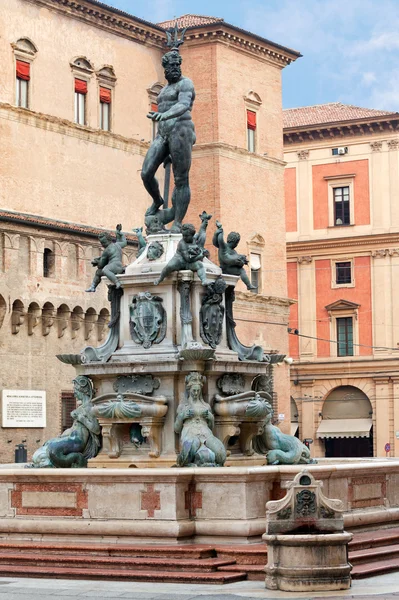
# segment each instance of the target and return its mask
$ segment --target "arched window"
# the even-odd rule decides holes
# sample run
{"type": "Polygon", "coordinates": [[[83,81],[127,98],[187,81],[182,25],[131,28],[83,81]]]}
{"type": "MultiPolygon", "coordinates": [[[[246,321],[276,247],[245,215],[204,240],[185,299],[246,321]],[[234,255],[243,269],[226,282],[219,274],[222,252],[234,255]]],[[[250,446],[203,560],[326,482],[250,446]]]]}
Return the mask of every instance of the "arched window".
{"type": "Polygon", "coordinates": [[[74,78],[74,122],[80,125],[85,125],[87,120],[86,109],[86,96],[88,92],[88,84],[94,69],[89,60],[85,57],[78,57],[73,59],[70,64],[74,78]]]}
{"type": "Polygon", "coordinates": [[[46,277],[53,277],[54,275],[55,269],[55,265],[54,254],[52,250],[48,248],[44,248],[43,259],[43,276],[46,277]]]}
{"type": "Polygon", "coordinates": [[[109,65],[106,65],[97,72],[97,77],[99,85],[99,123],[100,129],[107,131],[111,131],[112,109],[114,89],[116,81],[115,73],[113,67],[109,65]]]}
{"type": "Polygon", "coordinates": [[[27,38],[20,38],[18,41],[12,44],[15,58],[16,88],[16,106],[23,108],[29,108],[30,102],[30,93],[31,65],[37,52],[36,46],[27,38]]]}
{"type": "Polygon", "coordinates": [[[260,96],[251,89],[244,98],[246,111],[247,131],[247,150],[250,152],[257,152],[257,121],[258,111],[262,103],[260,96]]]}

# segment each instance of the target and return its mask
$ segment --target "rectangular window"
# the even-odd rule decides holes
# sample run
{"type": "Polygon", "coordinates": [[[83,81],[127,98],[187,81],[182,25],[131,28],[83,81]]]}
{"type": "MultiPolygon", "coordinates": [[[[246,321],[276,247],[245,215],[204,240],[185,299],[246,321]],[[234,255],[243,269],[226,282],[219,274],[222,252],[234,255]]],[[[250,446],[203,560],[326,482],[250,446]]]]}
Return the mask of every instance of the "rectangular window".
{"type": "Polygon", "coordinates": [[[349,186],[342,187],[337,187],[333,189],[334,209],[334,225],[337,226],[350,225],[350,208],[349,201],[350,203],[349,192],[349,186]]]}
{"type": "Polygon", "coordinates": [[[61,424],[62,432],[71,427],[73,423],[73,419],[71,416],[71,412],[76,409],[76,400],[72,391],[61,391],[61,416],[62,420],[61,424]]]}
{"type": "Polygon", "coordinates": [[[247,148],[249,152],[256,152],[256,113],[247,109],[247,148]]]}
{"type": "Polygon", "coordinates": [[[353,321],[352,317],[348,317],[344,318],[336,318],[337,328],[337,356],[353,356],[353,321]]]}
{"type": "Polygon", "coordinates": [[[251,281],[251,285],[254,286],[250,291],[254,293],[259,293],[260,280],[261,266],[261,259],[259,254],[251,253],[250,256],[250,267],[251,281]]]}
{"type": "Polygon", "coordinates": [[[87,88],[87,82],[79,79],[75,79],[75,123],[82,125],[85,125],[86,100],[87,88]]]}
{"type": "Polygon", "coordinates": [[[111,115],[111,90],[107,88],[100,87],[100,128],[106,131],[110,131],[111,127],[110,119],[111,115]]]}
{"type": "Polygon", "coordinates": [[[341,284],[348,284],[352,283],[351,262],[347,261],[348,262],[336,262],[336,284],[340,285],[341,284]]]}
{"type": "Polygon", "coordinates": [[[29,97],[28,90],[29,92],[30,70],[30,63],[18,60],[16,62],[16,104],[18,107],[27,108],[29,107],[29,97]]]}

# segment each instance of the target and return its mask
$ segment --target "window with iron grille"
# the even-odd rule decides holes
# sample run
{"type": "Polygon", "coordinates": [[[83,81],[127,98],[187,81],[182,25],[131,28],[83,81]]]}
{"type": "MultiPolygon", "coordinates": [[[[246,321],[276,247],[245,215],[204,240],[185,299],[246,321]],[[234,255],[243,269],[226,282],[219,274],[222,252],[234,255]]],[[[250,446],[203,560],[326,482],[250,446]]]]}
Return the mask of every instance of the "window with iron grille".
{"type": "Polygon", "coordinates": [[[336,267],[336,284],[340,285],[341,284],[349,284],[352,282],[351,261],[346,261],[344,262],[339,262],[335,263],[336,267]]]}
{"type": "Polygon", "coordinates": [[[353,321],[352,317],[347,317],[343,318],[336,318],[337,328],[337,356],[354,356],[353,345],[353,321]]]}
{"type": "Polygon", "coordinates": [[[337,187],[333,189],[334,205],[334,226],[350,225],[350,205],[349,190],[349,186],[345,186],[341,187],[337,187]]]}
{"type": "Polygon", "coordinates": [[[73,420],[71,416],[71,412],[76,409],[76,399],[72,391],[61,391],[61,417],[62,421],[61,424],[62,432],[71,427],[73,423],[73,420]]]}

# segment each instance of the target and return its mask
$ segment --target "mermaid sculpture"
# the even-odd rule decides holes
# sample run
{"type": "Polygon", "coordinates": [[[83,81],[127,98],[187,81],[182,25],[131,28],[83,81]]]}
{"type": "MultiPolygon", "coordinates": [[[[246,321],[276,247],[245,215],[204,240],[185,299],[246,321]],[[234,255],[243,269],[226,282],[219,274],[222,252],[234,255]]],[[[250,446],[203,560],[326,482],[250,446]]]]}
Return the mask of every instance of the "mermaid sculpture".
{"type": "Polygon", "coordinates": [[[262,426],[262,433],[253,438],[253,447],[256,453],[266,455],[268,464],[274,465],[281,464],[306,464],[312,462],[309,449],[296,437],[282,433],[279,428],[271,424],[271,420],[273,415],[273,410],[271,404],[266,402],[268,410],[262,426]]]}
{"type": "Polygon", "coordinates": [[[199,373],[193,372],[186,376],[186,395],[184,399],[179,405],[175,422],[175,432],[180,435],[180,452],[177,458],[177,467],[205,466],[210,467],[223,466],[226,459],[226,451],[222,442],[213,435],[214,418],[209,404],[204,401],[202,394],[202,388],[206,378],[199,373]]]}
{"type": "Polygon", "coordinates": [[[87,467],[87,460],[96,456],[100,448],[100,426],[96,417],[91,414],[93,391],[92,381],[87,376],[79,376],[73,380],[74,386],[74,394],[78,402],[78,407],[71,414],[74,421],[72,427],[64,431],[58,438],[54,438],[48,441],[34,453],[31,466],[37,468],[74,468],[87,467]]]}

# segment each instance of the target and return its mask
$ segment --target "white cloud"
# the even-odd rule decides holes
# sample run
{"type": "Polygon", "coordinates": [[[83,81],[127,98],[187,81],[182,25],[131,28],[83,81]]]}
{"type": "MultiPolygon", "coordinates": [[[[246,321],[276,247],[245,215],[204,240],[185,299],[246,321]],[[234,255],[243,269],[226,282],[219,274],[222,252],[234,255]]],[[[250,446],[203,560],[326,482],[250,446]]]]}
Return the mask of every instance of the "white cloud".
{"type": "Polygon", "coordinates": [[[301,66],[294,64],[288,75],[293,81],[298,72],[298,91],[305,95],[299,86],[306,85],[312,89],[314,97],[307,104],[339,100],[343,102],[376,108],[396,109],[399,105],[399,75],[397,68],[399,61],[399,13],[397,0],[351,0],[342,7],[342,2],[335,0],[270,0],[267,2],[254,0],[248,7],[245,19],[246,28],[278,43],[294,48],[302,53],[301,66]]]}
{"type": "Polygon", "coordinates": [[[373,84],[373,83],[377,81],[377,78],[374,72],[364,72],[362,78],[362,82],[365,86],[369,86],[373,84]]]}

